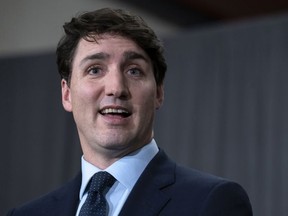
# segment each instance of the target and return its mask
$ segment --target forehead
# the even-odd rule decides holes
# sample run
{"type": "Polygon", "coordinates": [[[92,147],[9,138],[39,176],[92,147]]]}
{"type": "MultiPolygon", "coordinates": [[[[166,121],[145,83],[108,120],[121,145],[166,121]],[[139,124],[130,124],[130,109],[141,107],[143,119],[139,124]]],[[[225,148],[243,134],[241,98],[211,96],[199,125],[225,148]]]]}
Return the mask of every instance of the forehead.
{"type": "Polygon", "coordinates": [[[102,35],[99,35],[92,38],[84,39],[80,39],[74,55],[74,63],[80,63],[81,59],[82,59],[90,55],[92,55],[98,53],[105,53],[113,57],[120,57],[124,55],[125,53],[129,52],[133,52],[138,53],[146,58],[150,60],[149,56],[147,55],[145,51],[132,40],[128,38],[117,35],[113,35],[106,34],[102,35]]]}

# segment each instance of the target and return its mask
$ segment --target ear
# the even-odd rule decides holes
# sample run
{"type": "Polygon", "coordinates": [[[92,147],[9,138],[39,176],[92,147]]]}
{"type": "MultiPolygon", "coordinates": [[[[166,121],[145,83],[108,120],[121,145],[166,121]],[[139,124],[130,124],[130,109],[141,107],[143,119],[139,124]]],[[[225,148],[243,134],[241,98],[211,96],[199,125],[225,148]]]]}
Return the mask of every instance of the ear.
{"type": "Polygon", "coordinates": [[[65,110],[69,112],[72,112],[71,95],[71,91],[69,86],[68,85],[67,81],[64,79],[62,79],[61,82],[62,101],[62,104],[65,110]]]}
{"type": "Polygon", "coordinates": [[[156,99],[155,105],[156,109],[158,109],[162,106],[164,99],[164,87],[162,83],[161,85],[159,85],[157,86],[156,99]]]}

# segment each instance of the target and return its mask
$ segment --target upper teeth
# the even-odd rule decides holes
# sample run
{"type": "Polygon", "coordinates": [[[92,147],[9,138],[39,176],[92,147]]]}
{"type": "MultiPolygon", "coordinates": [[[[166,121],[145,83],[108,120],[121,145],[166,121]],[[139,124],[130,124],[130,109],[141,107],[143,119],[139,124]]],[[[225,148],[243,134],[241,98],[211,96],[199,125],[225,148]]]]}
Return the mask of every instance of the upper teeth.
{"type": "Polygon", "coordinates": [[[127,111],[122,109],[117,109],[110,108],[102,110],[103,115],[104,114],[113,113],[129,113],[127,111]]]}

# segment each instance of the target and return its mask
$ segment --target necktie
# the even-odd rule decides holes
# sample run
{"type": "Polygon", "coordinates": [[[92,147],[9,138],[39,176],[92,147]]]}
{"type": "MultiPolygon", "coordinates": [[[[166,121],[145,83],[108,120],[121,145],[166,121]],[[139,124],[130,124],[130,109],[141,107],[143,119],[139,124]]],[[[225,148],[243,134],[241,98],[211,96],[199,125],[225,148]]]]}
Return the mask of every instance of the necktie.
{"type": "Polygon", "coordinates": [[[90,181],[89,185],[88,194],[87,198],[80,210],[79,216],[107,216],[108,214],[108,207],[107,202],[105,198],[105,195],[113,184],[114,184],[115,180],[115,178],[107,172],[103,171],[102,171],[95,174],[94,175],[90,181]]]}

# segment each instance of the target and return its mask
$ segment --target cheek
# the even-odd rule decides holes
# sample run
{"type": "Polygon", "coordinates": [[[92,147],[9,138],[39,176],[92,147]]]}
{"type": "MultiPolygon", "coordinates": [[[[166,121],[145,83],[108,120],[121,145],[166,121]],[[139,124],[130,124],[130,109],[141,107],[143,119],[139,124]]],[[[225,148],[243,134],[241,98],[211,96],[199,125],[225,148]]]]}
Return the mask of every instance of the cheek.
{"type": "Polygon", "coordinates": [[[99,97],[99,92],[95,87],[87,85],[83,85],[76,87],[72,93],[72,103],[76,105],[78,107],[84,107],[89,104],[95,104],[95,102],[99,97]],[[74,98],[73,96],[74,94],[74,98]]]}
{"type": "Polygon", "coordinates": [[[146,84],[145,89],[143,85],[142,88],[139,88],[139,87],[133,92],[135,92],[134,97],[137,102],[135,103],[138,104],[140,109],[144,111],[142,112],[150,112],[155,110],[156,108],[156,99],[157,101],[156,87],[153,85],[147,85],[146,84]]]}

